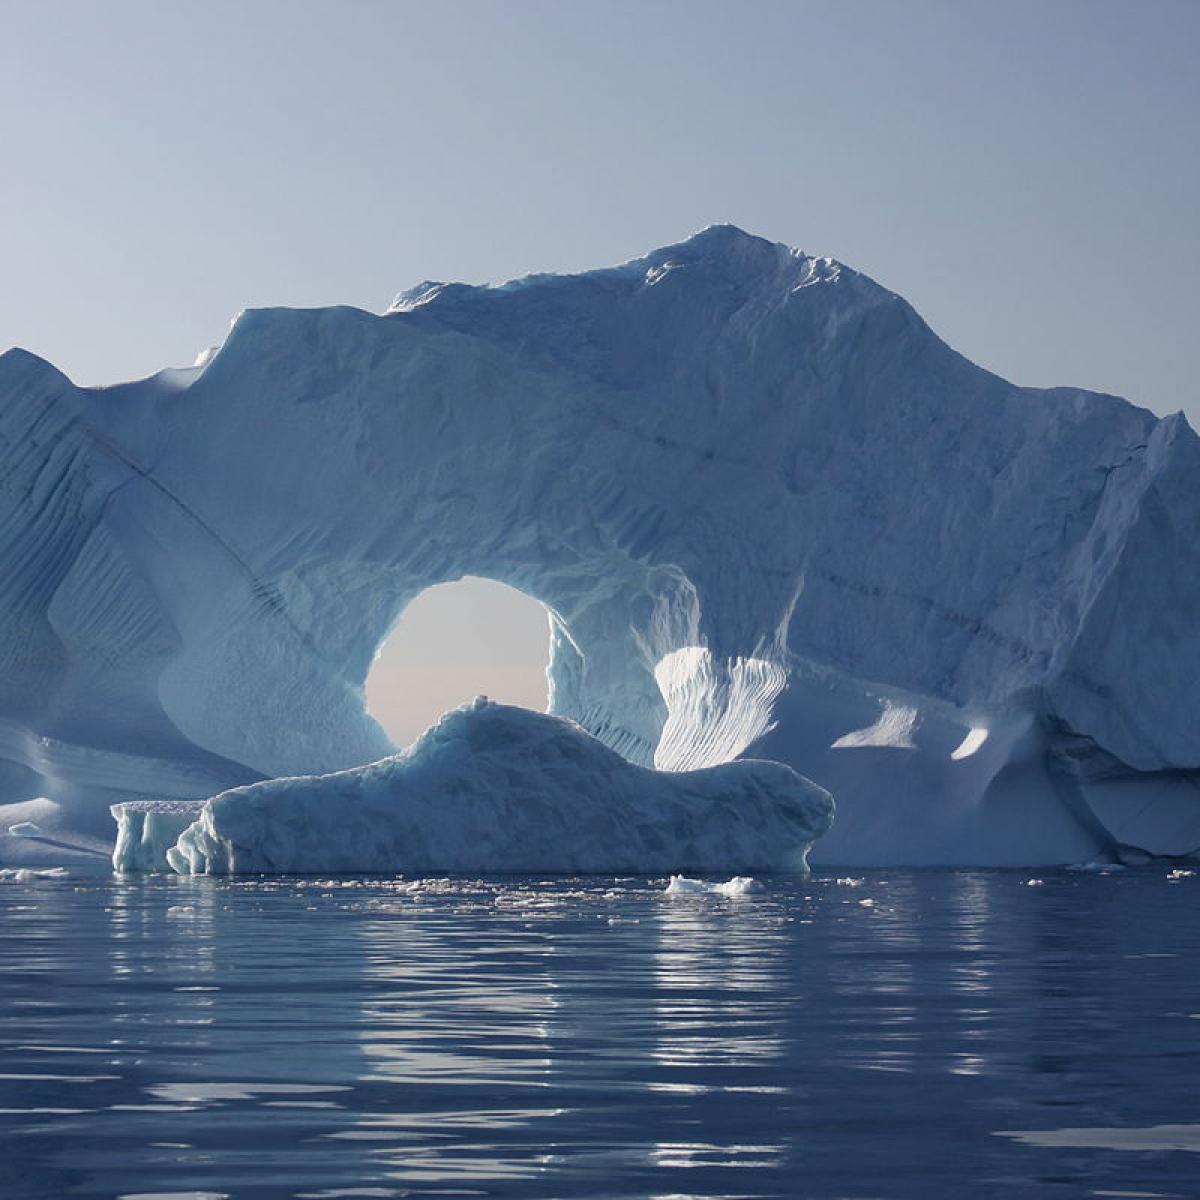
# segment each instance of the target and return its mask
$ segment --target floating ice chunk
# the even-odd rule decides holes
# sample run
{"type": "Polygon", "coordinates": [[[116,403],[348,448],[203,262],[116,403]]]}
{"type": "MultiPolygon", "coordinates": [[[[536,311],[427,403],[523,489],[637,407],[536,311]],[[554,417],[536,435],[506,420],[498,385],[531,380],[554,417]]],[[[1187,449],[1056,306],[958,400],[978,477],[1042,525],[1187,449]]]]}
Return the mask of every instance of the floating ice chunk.
{"type": "MultiPolygon", "coordinates": [[[[740,869],[804,872],[810,844],[829,827],[834,809],[830,795],[783,764],[746,759],[691,772],[663,772],[633,765],[569,720],[478,699],[447,714],[406,752],[371,765],[330,775],[273,780],[225,792],[208,801],[164,856],[178,873],[455,872],[659,873],[680,866],[710,872],[740,869]]],[[[125,870],[125,853],[137,860],[144,843],[131,835],[138,808],[118,805],[113,811],[131,826],[113,860],[125,870]]],[[[733,879],[726,895],[753,882],[733,879]]]]}
{"type": "Polygon", "coordinates": [[[1044,885],[1044,880],[1039,878],[1032,878],[1025,881],[1024,886],[1029,887],[1039,887],[1044,885]]]}
{"type": "Polygon", "coordinates": [[[68,877],[68,871],[60,866],[42,869],[26,868],[6,868],[0,869],[0,879],[21,883],[50,879],[59,879],[68,877]]]}
{"type": "Polygon", "coordinates": [[[718,884],[715,890],[719,894],[729,897],[737,897],[765,891],[764,885],[753,878],[736,876],[725,882],[718,884]]]}
{"type": "Polygon", "coordinates": [[[1196,873],[1192,870],[1180,869],[1174,869],[1169,872],[1167,877],[1169,881],[1177,882],[1185,878],[1193,877],[1196,873]]]}
{"type": "Polygon", "coordinates": [[[764,886],[753,877],[736,876],[724,882],[710,882],[679,875],[672,875],[665,891],[669,894],[718,894],[732,899],[764,891],[764,886]]]}

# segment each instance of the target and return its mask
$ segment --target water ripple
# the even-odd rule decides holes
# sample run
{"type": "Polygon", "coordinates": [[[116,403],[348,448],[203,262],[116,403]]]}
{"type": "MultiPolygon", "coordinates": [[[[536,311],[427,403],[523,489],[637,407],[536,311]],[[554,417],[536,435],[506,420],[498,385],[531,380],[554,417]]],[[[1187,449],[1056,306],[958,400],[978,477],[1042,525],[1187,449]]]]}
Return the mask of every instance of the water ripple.
{"type": "Polygon", "coordinates": [[[0,1194],[7,1200],[231,1197],[242,1200],[471,1195],[498,1197],[882,1197],[1194,1195],[1194,1080],[1200,1054],[1193,963],[1200,948],[1200,919],[1177,875],[1149,868],[1112,874],[1043,872],[1035,890],[1019,872],[893,872],[772,883],[753,897],[663,896],[664,879],[531,879],[45,880],[0,892],[0,1136],[0,1194]]]}

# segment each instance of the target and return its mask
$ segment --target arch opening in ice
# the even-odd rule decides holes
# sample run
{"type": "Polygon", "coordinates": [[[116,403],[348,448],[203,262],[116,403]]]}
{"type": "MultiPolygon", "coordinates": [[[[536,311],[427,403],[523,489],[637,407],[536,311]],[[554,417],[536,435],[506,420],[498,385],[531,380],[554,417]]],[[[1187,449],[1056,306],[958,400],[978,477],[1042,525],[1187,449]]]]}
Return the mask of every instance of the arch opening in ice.
{"type": "Polygon", "coordinates": [[[497,701],[544,712],[547,704],[548,614],[543,605],[520,590],[489,578],[467,577],[427,588],[409,603],[377,651],[364,686],[366,709],[398,747],[407,746],[446,712],[482,693],[497,701]]]}

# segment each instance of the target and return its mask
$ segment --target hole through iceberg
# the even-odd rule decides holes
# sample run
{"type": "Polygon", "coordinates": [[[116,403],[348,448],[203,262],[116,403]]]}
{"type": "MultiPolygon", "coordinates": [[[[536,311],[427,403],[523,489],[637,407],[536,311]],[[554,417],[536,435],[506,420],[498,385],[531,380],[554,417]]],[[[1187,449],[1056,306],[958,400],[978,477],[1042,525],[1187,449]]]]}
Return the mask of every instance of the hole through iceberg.
{"type": "Polygon", "coordinates": [[[517,589],[488,578],[466,576],[459,580],[429,587],[409,603],[380,647],[365,683],[367,710],[397,746],[406,747],[446,712],[470,701],[476,694],[542,712],[547,705],[548,614],[542,604],[517,589]]]}

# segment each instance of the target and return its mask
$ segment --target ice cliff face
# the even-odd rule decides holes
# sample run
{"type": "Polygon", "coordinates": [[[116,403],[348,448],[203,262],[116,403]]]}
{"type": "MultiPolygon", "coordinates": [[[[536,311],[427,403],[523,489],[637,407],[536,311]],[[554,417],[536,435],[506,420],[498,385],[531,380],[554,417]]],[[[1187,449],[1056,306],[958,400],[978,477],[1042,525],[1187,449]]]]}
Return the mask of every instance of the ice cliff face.
{"type": "Polygon", "coordinates": [[[420,590],[467,573],[499,579],[539,599],[550,612],[551,704],[630,760],[678,771],[749,755],[787,762],[836,794],[839,818],[814,857],[840,863],[1036,863],[1091,858],[1128,846],[1179,854],[1200,847],[1200,740],[1195,736],[1200,648],[1193,615],[1200,547],[1200,447],[1181,416],[1163,419],[1104,394],[1013,387],[943,345],[905,301],[852,270],[721,226],[622,266],[571,277],[538,276],[491,288],[429,283],[403,294],[383,317],[349,309],[246,311],[207,365],[109,389],[78,389],[45,362],[15,350],[0,359],[0,801],[50,795],[78,825],[127,797],[201,797],[257,779],[334,771],[376,760],[394,749],[363,709],[362,683],[376,648],[420,590]]]}

